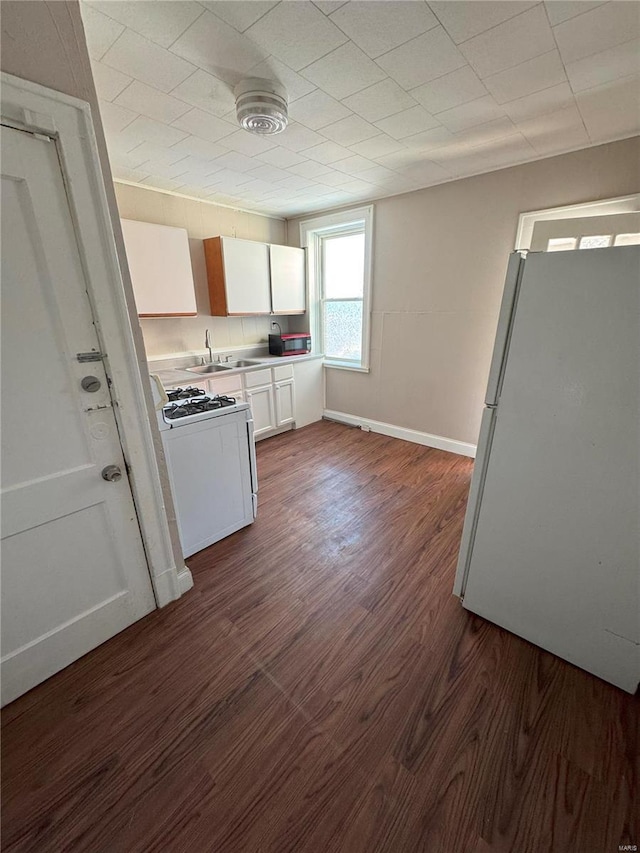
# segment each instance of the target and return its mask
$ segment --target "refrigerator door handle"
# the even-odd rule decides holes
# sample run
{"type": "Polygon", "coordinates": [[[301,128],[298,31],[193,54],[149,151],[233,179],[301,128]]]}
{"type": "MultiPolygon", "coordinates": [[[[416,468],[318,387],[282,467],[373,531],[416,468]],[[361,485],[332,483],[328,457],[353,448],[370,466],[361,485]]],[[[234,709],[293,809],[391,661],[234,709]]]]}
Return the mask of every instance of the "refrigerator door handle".
{"type": "Polygon", "coordinates": [[[503,294],[486,392],[485,401],[486,406],[496,406],[501,391],[505,365],[508,353],[518,295],[526,261],[520,252],[515,252],[510,255],[503,294]]]}

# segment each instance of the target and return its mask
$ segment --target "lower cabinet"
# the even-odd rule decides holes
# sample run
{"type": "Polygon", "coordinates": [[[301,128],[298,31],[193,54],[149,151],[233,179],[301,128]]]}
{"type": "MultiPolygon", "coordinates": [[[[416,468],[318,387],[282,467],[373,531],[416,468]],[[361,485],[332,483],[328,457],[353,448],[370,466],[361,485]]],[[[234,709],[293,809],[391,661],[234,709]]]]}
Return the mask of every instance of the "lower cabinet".
{"type": "Polygon", "coordinates": [[[322,361],[314,360],[294,364],[285,364],[254,369],[231,375],[220,375],[204,380],[189,382],[192,386],[202,388],[209,395],[225,395],[249,403],[254,421],[254,435],[256,439],[265,438],[287,427],[302,426],[322,418],[323,401],[322,380],[322,361]]]}

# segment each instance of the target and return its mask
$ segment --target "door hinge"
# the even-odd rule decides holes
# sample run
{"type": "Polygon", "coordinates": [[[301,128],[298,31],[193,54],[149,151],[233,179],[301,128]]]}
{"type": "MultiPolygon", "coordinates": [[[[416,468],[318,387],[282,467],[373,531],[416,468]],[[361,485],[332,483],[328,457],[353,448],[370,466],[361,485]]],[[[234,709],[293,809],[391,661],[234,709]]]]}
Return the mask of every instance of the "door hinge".
{"type": "Polygon", "coordinates": [[[82,363],[102,361],[106,355],[98,351],[90,351],[92,352],[77,353],[77,360],[82,363]]]}

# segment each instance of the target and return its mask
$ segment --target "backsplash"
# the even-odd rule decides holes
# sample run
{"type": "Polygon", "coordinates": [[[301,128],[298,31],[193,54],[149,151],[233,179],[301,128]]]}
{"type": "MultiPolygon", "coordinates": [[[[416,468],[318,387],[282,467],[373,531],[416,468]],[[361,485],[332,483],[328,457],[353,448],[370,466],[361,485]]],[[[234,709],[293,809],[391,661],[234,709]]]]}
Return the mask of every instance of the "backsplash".
{"type": "Polygon", "coordinates": [[[116,183],[115,190],[120,216],[128,219],[184,228],[188,231],[195,286],[198,317],[141,319],[140,322],[148,358],[179,353],[200,353],[204,351],[205,329],[210,330],[214,350],[221,351],[230,348],[248,346],[266,342],[272,319],[276,319],[284,331],[289,330],[288,318],[280,316],[274,318],[261,316],[237,318],[211,317],[202,240],[208,237],[221,235],[281,244],[285,243],[285,221],[194,200],[181,198],[154,190],[116,183]]]}

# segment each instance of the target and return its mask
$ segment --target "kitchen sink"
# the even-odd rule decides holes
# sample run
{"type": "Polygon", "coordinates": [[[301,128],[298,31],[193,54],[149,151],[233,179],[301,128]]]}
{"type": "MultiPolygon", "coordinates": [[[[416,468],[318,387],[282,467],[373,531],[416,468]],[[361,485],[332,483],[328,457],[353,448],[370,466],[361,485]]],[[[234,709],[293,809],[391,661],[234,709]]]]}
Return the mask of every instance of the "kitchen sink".
{"type": "Polygon", "coordinates": [[[224,365],[215,363],[217,364],[209,364],[188,368],[178,368],[178,369],[203,375],[224,371],[231,369],[231,365],[224,365]]]}
{"type": "Polygon", "coordinates": [[[225,366],[233,368],[238,367],[245,367],[258,365],[262,363],[258,361],[252,360],[241,359],[236,361],[228,362],[225,366]]]}

